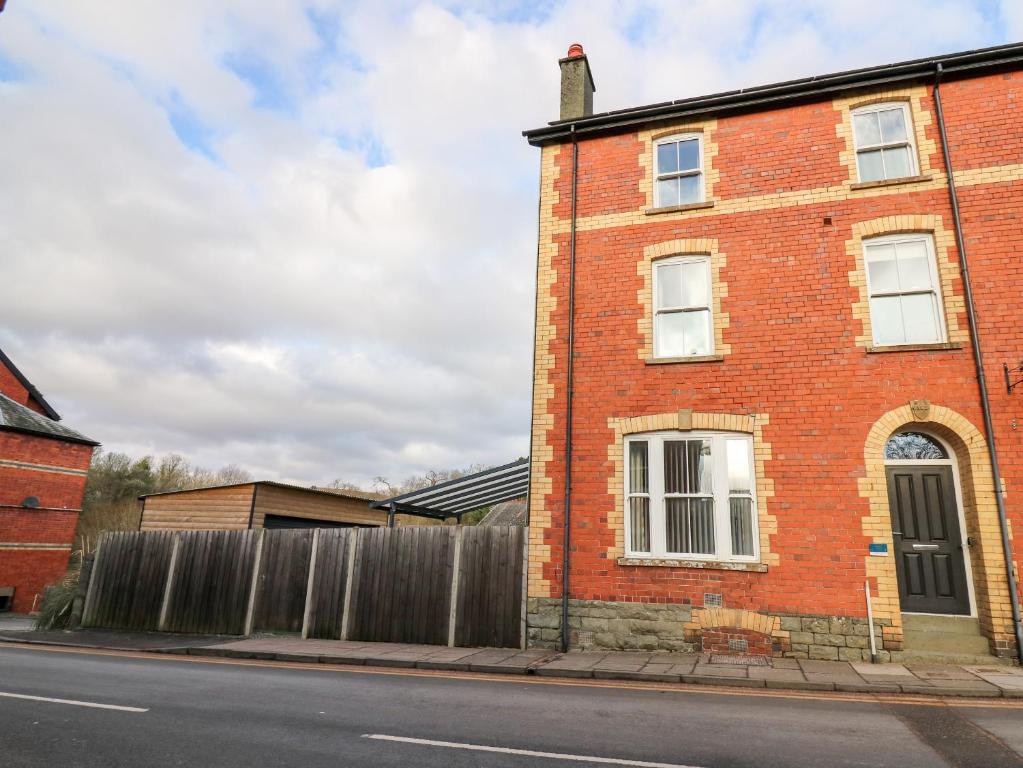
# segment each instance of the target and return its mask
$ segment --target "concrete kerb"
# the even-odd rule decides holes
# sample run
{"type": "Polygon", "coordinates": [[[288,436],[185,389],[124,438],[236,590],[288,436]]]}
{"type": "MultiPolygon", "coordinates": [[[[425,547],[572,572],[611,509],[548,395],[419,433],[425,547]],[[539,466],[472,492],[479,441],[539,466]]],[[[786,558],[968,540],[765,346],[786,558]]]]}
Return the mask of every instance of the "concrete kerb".
{"type": "MultiPolygon", "coordinates": [[[[906,680],[856,683],[841,681],[781,679],[720,676],[705,674],[677,674],[663,671],[651,672],[599,667],[600,659],[554,653],[529,660],[473,663],[472,657],[497,649],[481,649],[458,660],[409,658],[414,654],[401,652],[394,656],[366,654],[356,655],[307,654],[208,646],[149,648],[145,649],[107,645],[102,650],[184,655],[197,657],[265,660],[294,663],[433,670],[514,675],[533,675],[552,678],[614,680],[668,684],[706,685],[727,688],[753,688],[802,691],[834,691],[843,693],[905,695],[934,697],[1023,699],[1023,688],[1005,688],[983,681],[957,681],[941,680],[939,684],[929,684],[914,677],[914,683],[906,680]]],[[[68,642],[62,643],[0,636],[0,642],[67,648],[96,649],[96,645],[68,642]]]]}

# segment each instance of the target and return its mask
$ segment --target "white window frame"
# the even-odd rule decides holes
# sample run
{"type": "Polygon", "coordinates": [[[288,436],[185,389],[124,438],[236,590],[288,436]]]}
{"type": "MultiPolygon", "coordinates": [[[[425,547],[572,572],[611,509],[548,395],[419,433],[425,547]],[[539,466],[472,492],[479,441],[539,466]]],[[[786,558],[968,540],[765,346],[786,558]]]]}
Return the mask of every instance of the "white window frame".
{"type": "Polygon", "coordinates": [[[676,207],[688,205],[697,205],[705,202],[706,198],[704,163],[704,141],[702,132],[685,133],[662,137],[653,142],[651,167],[652,169],[654,207],[676,207]],[[658,149],[661,145],[692,140],[696,140],[698,148],[698,169],[659,174],[657,162],[658,149]],[[658,181],[671,178],[677,178],[684,176],[697,176],[699,180],[699,192],[698,199],[690,203],[672,202],[661,202],[658,190],[658,181]]]}
{"type": "Polygon", "coordinates": [[[856,109],[851,112],[850,123],[853,139],[857,180],[862,183],[869,183],[911,178],[919,175],[919,163],[915,140],[915,130],[911,111],[907,102],[888,102],[879,104],[873,104],[856,109]],[[904,142],[869,144],[861,145],[856,134],[855,116],[891,110],[898,108],[903,112],[907,136],[904,142]],[[859,156],[863,152],[897,148],[904,146],[908,147],[911,168],[909,175],[892,177],[887,175],[887,169],[883,178],[864,182],[860,174],[859,156]]]}
{"type": "Polygon", "coordinates": [[[710,256],[705,254],[688,254],[654,260],[651,264],[652,274],[652,294],[651,298],[652,310],[652,319],[653,357],[664,359],[711,356],[716,354],[714,327],[714,306],[712,266],[710,256]],[[709,347],[706,353],[688,355],[684,354],[672,354],[660,355],[659,350],[658,315],[695,312],[708,312],[709,347]],[[706,263],[707,283],[706,287],[707,303],[706,307],[700,306],[663,308],[659,306],[659,282],[658,273],[660,267],[675,264],[685,264],[688,263],[706,263]]]}
{"type": "Polygon", "coordinates": [[[868,312],[870,316],[873,345],[879,347],[918,346],[922,344],[936,344],[947,343],[948,337],[947,332],[944,301],[937,261],[933,235],[929,233],[908,233],[904,234],[883,236],[866,239],[861,242],[864,273],[867,289],[868,312]],[[907,341],[899,344],[883,343],[878,341],[877,325],[873,313],[871,300],[878,297],[915,295],[932,293],[935,299],[938,322],[939,337],[936,341],[930,342],[907,341]],[[875,294],[871,285],[869,263],[869,248],[876,245],[880,246],[911,242],[923,242],[928,255],[928,264],[932,285],[932,291],[916,290],[892,293],[888,292],[875,294]]]}
{"type": "MultiPolygon", "coordinates": [[[[714,562],[760,563],[760,547],[758,520],[757,483],[752,435],[740,432],[667,430],[627,435],[623,442],[625,547],[626,557],[634,559],[661,559],[714,562]],[[714,500],[715,553],[711,554],[669,552],[666,548],[666,508],[664,486],[664,442],[674,440],[710,440],[712,461],[712,493],[714,500]],[[729,491],[726,443],[730,440],[742,440],[748,445],[751,510],[751,534],[753,542],[753,555],[732,555],[729,499],[733,494],[729,491]],[[632,551],[631,519],[629,498],[636,495],[649,497],[649,528],[650,552],[632,551]],[[648,442],[648,493],[632,494],[629,459],[630,445],[634,442],[648,442]]],[[[682,496],[671,493],[672,498],[682,496]]]]}

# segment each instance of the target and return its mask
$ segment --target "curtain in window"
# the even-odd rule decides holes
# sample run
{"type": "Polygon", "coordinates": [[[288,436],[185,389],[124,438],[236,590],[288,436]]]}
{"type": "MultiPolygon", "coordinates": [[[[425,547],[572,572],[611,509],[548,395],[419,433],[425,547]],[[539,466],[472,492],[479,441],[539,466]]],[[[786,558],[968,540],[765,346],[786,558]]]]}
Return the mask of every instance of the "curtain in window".
{"type": "Polygon", "coordinates": [[[711,493],[711,451],[709,441],[700,440],[664,441],[665,494],[686,494],[687,497],[665,498],[665,521],[666,547],[669,552],[700,554],[713,554],[715,550],[714,523],[714,505],[711,493]]]}
{"type": "Polygon", "coordinates": [[[631,550],[637,552],[649,552],[651,547],[649,519],[650,515],[650,501],[648,496],[649,488],[648,443],[636,441],[629,444],[630,512],[631,550]]]}

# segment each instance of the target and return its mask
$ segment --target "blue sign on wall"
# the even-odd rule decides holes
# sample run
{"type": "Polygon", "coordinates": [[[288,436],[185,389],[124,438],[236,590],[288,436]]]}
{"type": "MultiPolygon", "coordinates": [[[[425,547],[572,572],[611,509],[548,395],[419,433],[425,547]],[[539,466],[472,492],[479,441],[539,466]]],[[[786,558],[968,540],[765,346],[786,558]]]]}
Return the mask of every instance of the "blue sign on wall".
{"type": "Polygon", "coordinates": [[[887,556],[888,552],[888,545],[884,543],[871,543],[869,546],[870,555],[875,556],[887,556]]]}

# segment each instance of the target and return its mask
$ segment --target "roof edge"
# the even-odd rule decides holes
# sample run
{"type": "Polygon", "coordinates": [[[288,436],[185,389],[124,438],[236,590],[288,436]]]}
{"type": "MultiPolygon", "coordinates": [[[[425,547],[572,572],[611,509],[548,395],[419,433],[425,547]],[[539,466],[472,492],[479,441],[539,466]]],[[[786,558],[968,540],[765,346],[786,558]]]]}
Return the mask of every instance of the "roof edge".
{"type": "Polygon", "coordinates": [[[554,121],[541,128],[522,132],[532,146],[564,142],[572,135],[625,131],[631,126],[708,113],[747,111],[765,107],[773,108],[833,92],[934,76],[937,66],[941,65],[944,77],[977,76],[988,71],[1010,67],[1023,68],[1023,42],[821,75],[707,95],[606,112],[574,120],[554,121]]]}
{"type": "Polygon", "coordinates": [[[460,477],[452,479],[392,497],[372,502],[371,507],[378,509],[388,509],[391,503],[399,503],[410,497],[418,496],[428,491],[430,492],[442,490],[446,487],[472,480],[482,476],[496,473],[529,462],[529,458],[525,457],[505,464],[460,477]]]}
{"type": "Polygon", "coordinates": [[[55,421],[60,421],[61,417],[57,411],[48,403],[41,393],[27,378],[7,355],[0,348],[0,363],[7,367],[15,377],[26,389],[31,397],[36,400],[43,409],[46,416],[55,421]]]}
{"type": "Polygon", "coordinates": [[[304,486],[276,481],[263,480],[196,487],[196,488],[170,490],[138,495],[139,500],[151,497],[220,489],[250,486],[264,486],[277,487],[325,496],[363,502],[370,504],[372,500],[358,496],[346,494],[338,491],[304,486]]]}
{"type": "Polygon", "coordinates": [[[25,434],[40,438],[85,445],[96,447],[101,446],[100,442],[79,434],[75,436],[54,433],[22,427],[5,424],[0,424],[0,431],[6,431],[21,434],[25,434]]]}

